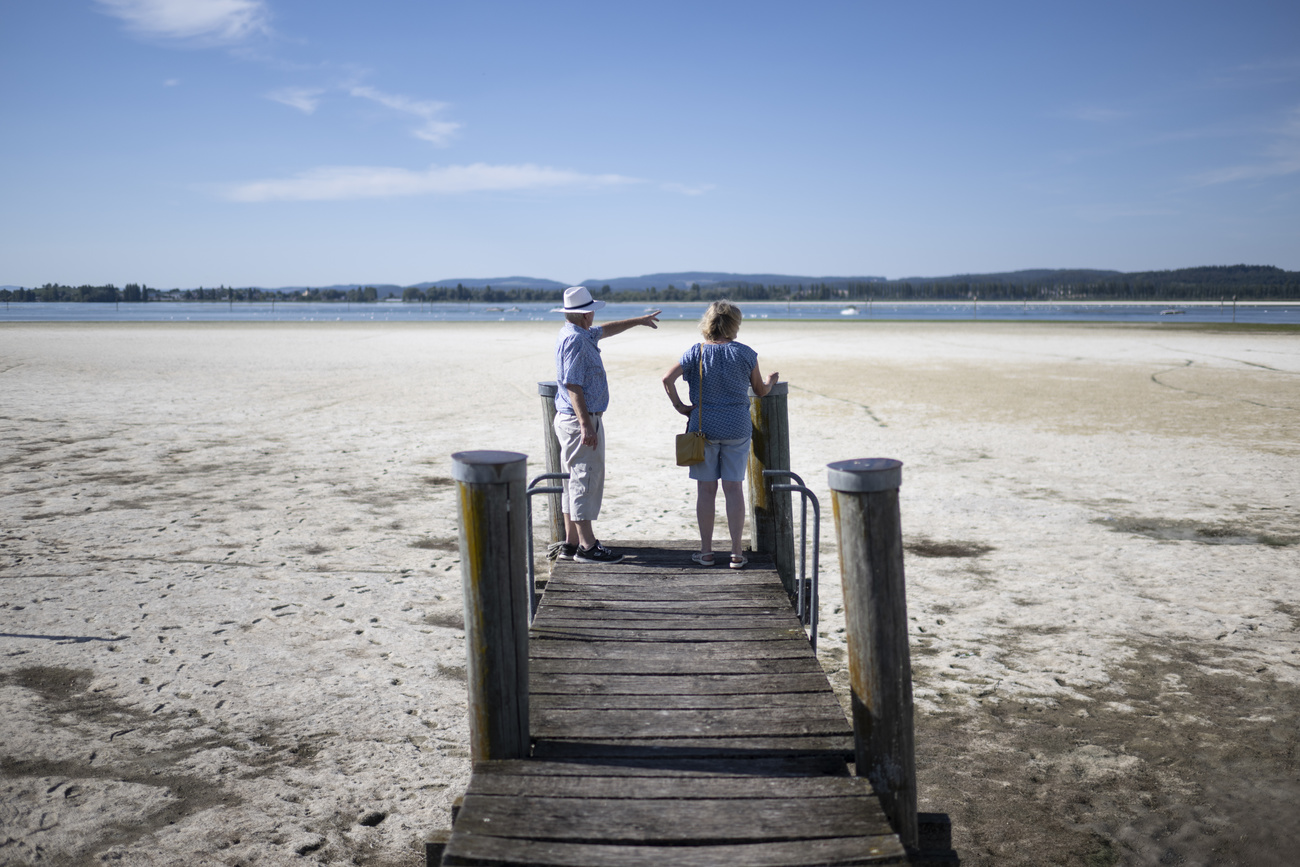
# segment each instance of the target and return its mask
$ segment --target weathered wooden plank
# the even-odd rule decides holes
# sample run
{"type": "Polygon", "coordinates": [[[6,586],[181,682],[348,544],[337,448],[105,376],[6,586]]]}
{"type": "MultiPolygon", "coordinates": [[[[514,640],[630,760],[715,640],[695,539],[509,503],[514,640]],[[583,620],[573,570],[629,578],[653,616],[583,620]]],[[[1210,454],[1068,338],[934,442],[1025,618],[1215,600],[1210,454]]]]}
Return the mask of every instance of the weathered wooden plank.
{"type": "MultiPolygon", "coordinates": [[[[761,608],[778,612],[785,608],[790,608],[790,600],[780,591],[772,592],[770,587],[752,592],[718,591],[695,593],[678,593],[673,598],[673,604],[700,612],[707,609],[742,606],[761,608]]],[[[664,594],[645,588],[628,588],[615,592],[587,593],[569,588],[557,588],[551,595],[543,600],[542,605],[554,605],[557,611],[564,611],[564,607],[594,610],[600,610],[599,606],[617,607],[638,605],[664,601],[664,594]]]]}
{"type": "MultiPolygon", "coordinates": [[[[699,613],[701,608],[690,600],[671,599],[662,597],[632,602],[613,602],[600,599],[595,594],[583,593],[570,586],[570,594],[558,592],[547,601],[547,608],[553,610],[579,610],[624,612],[699,613]]],[[[708,611],[747,613],[757,610],[779,611],[790,607],[786,597],[773,594],[768,598],[761,593],[739,593],[734,601],[724,602],[712,599],[708,611]],[[764,601],[769,598],[774,601],[764,601]]]]}
{"type": "MultiPolygon", "coordinates": [[[[693,607],[698,610],[707,607],[738,604],[757,605],[776,610],[789,605],[789,600],[783,595],[783,591],[771,592],[769,588],[755,593],[714,592],[710,594],[678,594],[674,597],[679,604],[693,607]]],[[[543,605],[562,603],[568,600],[579,600],[583,603],[599,602],[614,605],[628,605],[663,600],[663,594],[644,588],[631,588],[617,592],[590,594],[557,588],[551,595],[543,600],[543,605]]]]}
{"type": "Polygon", "coordinates": [[[533,743],[534,758],[557,759],[578,757],[618,759],[658,757],[662,759],[705,758],[754,756],[763,757],[828,754],[848,759],[853,756],[853,740],[851,736],[827,736],[783,737],[774,736],[741,738],[638,738],[612,739],[542,738],[533,743]]]}
{"type": "MultiPolygon", "coordinates": [[[[644,579],[659,580],[683,580],[699,583],[760,583],[776,570],[764,568],[749,568],[738,570],[723,568],[697,566],[687,559],[685,563],[678,560],[653,562],[627,557],[616,564],[599,564],[566,562],[563,567],[553,569],[550,577],[577,581],[600,580],[608,576],[639,576],[644,579]]],[[[727,555],[721,555],[720,559],[725,559],[727,555]]]]}
{"type": "MultiPolygon", "coordinates": [[[[797,638],[804,634],[801,627],[782,627],[773,624],[772,627],[756,627],[752,629],[606,629],[599,627],[570,627],[562,629],[554,629],[539,627],[532,629],[540,642],[549,638],[567,638],[574,641],[583,638],[596,638],[603,641],[681,641],[770,641],[782,638],[797,638]]],[[[688,654],[689,649],[681,649],[688,654]]]]}
{"type": "MultiPolygon", "coordinates": [[[[625,642],[551,639],[538,636],[530,640],[530,653],[535,665],[544,659],[623,659],[634,658],[654,660],[679,658],[683,650],[674,643],[625,642]]],[[[767,660],[815,658],[805,637],[764,641],[738,643],[720,640],[712,642],[692,642],[689,648],[690,655],[698,658],[721,661],[743,659],[767,660]]]]}
{"type": "Polygon", "coordinates": [[[672,709],[747,708],[758,712],[775,707],[797,707],[809,712],[844,714],[837,699],[829,693],[801,692],[796,693],[655,695],[631,695],[539,694],[532,696],[530,708],[567,709],[591,708],[598,709],[628,709],[639,708],[672,709]]]}
{"type": "Polygon", "coordinates": [[[589,603],[582,605],[549,605],[538,611],[537,619],[597,621],[602,620],[648,622],[708,623],[731,619],[778,618],[788,617],[796,619],[792,609],[780,599],[768,604],[742,608],[731,605],[721,605],[712,601],[698,605],[683,601],[677,610],[663,610],[643,609],[627,603],[597,607],[589,603]]]}
{"type": "Polygon", "coordinates": [[[868,798],[874,802],[860,805],[865,811],[879,808],[869,781],[859,777],[775,777],[742,775],[726,777],[659,777],[475,774],[472,778],[467,794],[559,798],[594,798],[607,800],[638,799],[720,800],[771,799],[868,798]]]}
{"type": "Polygon", "coordinates": [[[689,675],[671,676],[551,674],[544,678],[534,677],[530,680],[530,692],[537,694],[723,694],[750,694],[804,692],[821,692],[827,688],[825,676],[818,674],[723,675],[689,675]]]}
{"type": "Polygon", "coordinates": [[[635,737],[673,738],[682,737],[716,737],[739,738],[776,736],[839,735],[852,736],[852,730],[837,705],[830,714],[823,708],[770,707],[757,714],[754,708],[593,709],[531,708],[530,724],[533,738],[562,737],[604,738],[615,739],[635,737]]]}
{"type": "Polygon", "coordinates": [[[467,794],[456,822],[457,832],[573,842],[611,842],[624,844],[682,842],[721,844],[797,838],[807,839],[878,835],[889,832],[889,824],[873,799],[861,796],[811,799],[747,798],[739,810],[734,799],[580,799],[516,796],[507,798],[467,794]],[[621,822],[609,823],[609,815],[616,810],[621,822]]]}
{"type": "Polygon", "coordinates": [[[895,837],[888,835],[811,840],[777,841],[754,844],[720,845],[626,846],[527,840],[456,833],[447,848],[443,863],[455,867],[474,865],[538,865],[546,867],[679,867],[814,867],[818,865],[878,865],[907,863],[906,854],[895,837]]]}
{"type": "Polygon", "coordinates": [[[550,610],[545,617],[539,616],[534,620],[533,629],[595,628],[610,628],[651,630],[656,629],[691,629],[706,630],[770,628],[774,626],[789,628],[797,625],[797,620],[792,614],[786,623],[785,615],[772,612],[760,612],[745,614],[703,612],[695,614],[613,616],[606,612],[586,612],[572,611],[561,614],[550,610]]]}
{"type": "Polygon", "coordinates": [[[759,776],[780,777],[849,778],[848,765],[840,757],[820,755],[791,757],[760,757],[664,760],[655,758],[629,758],[614,760],[585,757],[577,757],[548,761],[535,758],[487,762],[474,766],[474,776],[617,776],[627,778],[735,779],[759,776]]]}
{"type": "MultiPolygon", "coordinates": [[[[774,568],[764,566],[754,560],[747,569],[735,570],[723,567],[701,567],[690,561],[689,556],[682,558],[647,560],[625,555],[625,559],[615,564],[597,564],[567,561],[553,565],[550,577],[556,579],[580,581],[599,580],[606,576],[622,576],[637,575],[654,580],[686,580],[700,583],[711,582],[757,583],[776,573],[774,568]]],[[[728,555],[722,555],[719,559],[725,560],[728,555]]]]}
{"type": "Polygon", "coordinates": [[[620,599],[652,601],[687,601],[695,599],[719,600],[728,599],[770,599],[775,607],[783,599],[789,599],[779,587],[767,582],[746,585],[694,584],[679,582],[663,582],[662,584],[640,580],[617,583],[580,584],[552,579],[546,586],[546,594],[579,593],[593,599],[620,599]]]}
{"type": "Polygon", "coordinates": [[[829,714],[840,706],[833,697],[824,697],[817,693],[770,693],[766,694],[710,695],[612,695],[542,694],[533,697],[530,708],[563,709],[664,709],[712,709],[745,708],[760,713],[768,707],[799,708],[829,714]]]}
{"type": "Polygon", "coordinates": [[[756,574],[749,580],[742,582],[699,581],[665,578],[655,572],[644,575],[630,575],[618,580],[595,580],[575,581],[567,574],[561,577],[553,577],[548,581],[548,588],[590,589],[594,592],[620,590],[654,589],[660,598],[668,600],[676,598],[678,594],[691,592],[704,593],[760,593],[771,589],[775,573],[756,574]]]}
{"type": "Polygon", "coordinates": [[[661,571],[650,571],[643,574],[633,573],[603,573],[590,576],[590,580],[575,580],[575,576],[566,574],[563,578],[551,578],[547,588],[590,588],[597,592],[606,591],[649,589],[656,590],[662,598],[671,599],[690,593],[749,592],[761,592],[770,588],[776,573],[756,573],[743,580],[693,580],[688,576],[666,575],[661,571]]]}
{"type": "Polygon", "coordinates": [[[698,659],[680,655],[675,658],[670,656],[579,659],[533,658],[530,670],[541,677],[556,674],[629,674],[652,675],[687,674],[776,674],[801,673],[822,675],[822,670],[816,660],[810,656],[801,658],[772,658],[719,660],[707,658],[698,659]]]}

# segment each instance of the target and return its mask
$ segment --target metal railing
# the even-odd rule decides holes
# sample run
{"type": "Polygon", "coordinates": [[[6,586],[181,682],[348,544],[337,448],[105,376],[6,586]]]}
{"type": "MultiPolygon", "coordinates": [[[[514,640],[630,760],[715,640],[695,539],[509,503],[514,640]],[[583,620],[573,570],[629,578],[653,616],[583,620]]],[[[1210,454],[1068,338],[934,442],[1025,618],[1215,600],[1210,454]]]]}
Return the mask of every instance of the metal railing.
{"type": "Polygon", "coordinates": [[[772,484],[771,491],[796,492],[801,493],[800,546],[799,573],[796,583],[795,603],[796,613],[802,624],[810,629],[810,643],[815,652],[817,644],[817,631],[819,620],[819,581],[820,505],[815,494],[807,488],[799,475],[789,470],[763,470],[763,477],[790,477],[796,484],[772,484]],[[812,572],[809,578],[807,570],[807,510],[809,500],[813,504],[814,514],[812,555],[812,572]]]}
{"type": "Polygon", "coordinates": [[[527,522],[528,528],[527,548],[528,552],[528,568],[527,573],[530,604],[530,623],[535,615],[539,604],[539,600],[536,590],[532,500],[533,495],[563,493],[563,486],[553,486],[537,487],[539,482],[558,479],[563,480],[569,480],[569,473],[546,473],[537,476],[530,481],[526,490],[528,506],[527,522]]]}

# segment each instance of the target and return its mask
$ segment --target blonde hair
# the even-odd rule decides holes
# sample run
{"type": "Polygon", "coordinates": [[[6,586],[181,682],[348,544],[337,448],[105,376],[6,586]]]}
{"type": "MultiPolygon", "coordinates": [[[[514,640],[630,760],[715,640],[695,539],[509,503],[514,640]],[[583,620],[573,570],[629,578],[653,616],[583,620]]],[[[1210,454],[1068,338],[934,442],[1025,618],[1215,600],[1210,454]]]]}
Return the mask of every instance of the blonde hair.
{"type": "Polygon", "coordinates": [[[728,300],[721,300],[711,303],[702,316],[700,322],[700,332],[708,341],[734,340],[738,333],[743,317],[741,310],[728,300]]]}

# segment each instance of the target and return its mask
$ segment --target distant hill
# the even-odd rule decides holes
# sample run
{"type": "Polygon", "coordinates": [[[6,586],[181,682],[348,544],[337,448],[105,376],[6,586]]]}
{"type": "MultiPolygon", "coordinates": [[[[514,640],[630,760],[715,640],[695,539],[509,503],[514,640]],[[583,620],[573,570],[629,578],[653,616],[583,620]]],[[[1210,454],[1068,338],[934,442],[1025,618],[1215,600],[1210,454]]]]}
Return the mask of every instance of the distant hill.
{"type": "Polygon", "coordinates": [[[412,288],[424,290],[431,288],[455,289],[459,285],[469,289],[482,289],[488,287],[501,290],[518,289],[560,290],[568,288],[571,284],[538,278],[516,276],[484,279],[478,278],[467,278],[449,279],[413,284],[412,288]]]}
{"type": "Polygon", "coordinates": [[[941,283],[997,284],[1016,285],[1035,285],[1047,282],[1078,283],[1098,281],[1123,276],[1123,272],[1108,270],[1078,269],[1027,269],[1018,271],[980,274],[964,274],[939,277],[908,277],[886,282],[941,283]]]}
{"type": "Polygon", "coordinates": [[[806,285],[816,283],[835,285],[885,281],[884,277],[817,277],[770,274],[741,274],[722,272],[673,272],[599,280],[593,279],[585,280],[580,284],[591,289],[600,289],[608,285],[613,292],[646,290],[653,287],[663,289],[670,285],[680,288],[688,288],[694,283],[706,289],[719,284],[730,286],[761,285],[806,285]]]}

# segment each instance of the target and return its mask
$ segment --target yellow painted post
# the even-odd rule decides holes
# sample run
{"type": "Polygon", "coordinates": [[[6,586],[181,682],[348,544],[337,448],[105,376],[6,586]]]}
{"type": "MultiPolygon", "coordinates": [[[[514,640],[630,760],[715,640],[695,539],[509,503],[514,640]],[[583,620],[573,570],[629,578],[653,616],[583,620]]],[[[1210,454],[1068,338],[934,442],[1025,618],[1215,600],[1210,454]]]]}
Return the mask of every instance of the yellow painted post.
{"type": "Polygon", "coordinates": [[[784,586],[793,599],[795,592],[795,553],[792,500],[790,492],[774,492],[771,485],[785,483],[788,479],[764,477],[763,470],[790,470],[790,444],[787,399],[789,383],[777,381],[766,396],[760,398],[750,390],[750,405],[753,434],[747,477],[749,507],[754,550],[771,555],[784,586]]]}
{"type": "Polygon", "coordinates": [[[857,774],[869,778],[896,832],[907,847],[917,847],[918,825],[911,673],[898,491],[901,485],[901,462],[890,459],[859,459],[829,464],[828,482],[832,495],[843,586],[857,774]]]}
{"type": "Polygon", "coordinates": [[[458,485],[460,513],[460,545],[465,619],[471,755],[474,762],[528,757],[530,750],[528,676],[528,631],[530,616],[526,566],[527,544],[526,455],[504,451],[466,451],[452,455],[452,475],[458,485]]]}

